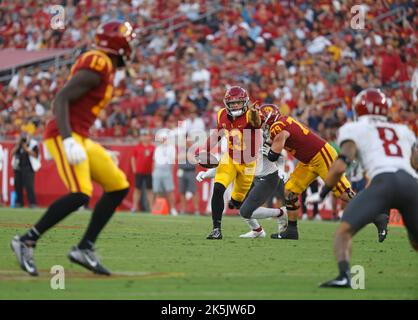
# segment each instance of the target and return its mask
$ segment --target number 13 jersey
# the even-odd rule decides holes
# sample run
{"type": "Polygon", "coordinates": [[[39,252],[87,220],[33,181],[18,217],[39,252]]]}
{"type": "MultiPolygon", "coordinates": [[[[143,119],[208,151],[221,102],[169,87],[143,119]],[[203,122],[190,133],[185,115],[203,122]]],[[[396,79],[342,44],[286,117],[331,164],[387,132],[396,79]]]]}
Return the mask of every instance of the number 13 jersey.
{"type": "Polygon", "coordinates": [[[351,140],[356,144],[358,151],[358,157],[366,171],[370,179],[381,173],[388,172],[395,172],[399,170],[404,170],[416,178],[418,177],[411,165],[411,156],[412,148],[416,142],[415,134],[405,125],[376,120],[367,116],[361,116],[357,122],[347,123],[340,128],[338,132],[337,141],[339,145],[346,141],[351,140]]]}
{"type": "MultiPolygon", "coordinates": [[[[101,77],[101,81],[99,85],[87,92],[77,100],[70,102],[69,106],[70,126],[73,131],[84,137],[88,137],[90,128],[93,124],[102,109],[104,109],[112,97],[113,91],[113,82],[115,71],[110,58],[103,52],[95,50],[91,50],[78,57],[71,70],[70,75],[70,79],[77,71],[84,69],[95,72],[101,77]]],[[[57,124],[55,118],[47,123],[44,136],[45,139],[55,137],[59,135],[57,124]]]]}

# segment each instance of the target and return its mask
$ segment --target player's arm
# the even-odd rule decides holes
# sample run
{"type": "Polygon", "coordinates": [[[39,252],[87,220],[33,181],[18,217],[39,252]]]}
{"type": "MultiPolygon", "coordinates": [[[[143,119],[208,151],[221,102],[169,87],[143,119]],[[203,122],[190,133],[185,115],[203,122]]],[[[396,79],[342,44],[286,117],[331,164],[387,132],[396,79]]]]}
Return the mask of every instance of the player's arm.
{"type": "Polygon", "coordinates": [[[326,179],[325,180],[325,184],[320,193],[320,198],[324,199],[329,192],[335,187],[345,172],[347,168],[350,164],[356,158],[357,154],[357,148],[355,143],[351,140],[346,140],[341,145],[341,151],[337,158],[331,165],[326,179]]]}
{"type": "Polygon", "coordinates": [[[248,119],[251,126],[255,128],[260,128],[261,126],[261,118],[259,113],[256,107],[257,105],[257,101],[249,106],[249,117],[248,119]]]}
{"type": "Polygon", "coordinates": [[[88,92],[90,90],[98,86],[102,80],[98,73],[91,71],[82,69],[75,73],[65,85],[57,94],[53,102],[53,110],[56,120],[59,132],[63,139],[70,137],[72,132],[69,119],[69,103],[78,99],[88,92]]]}
{"type": "Polygon", "coordinates": [[[274,162],[278,160],[285,145],[286,141],[290,135],[290,134],[287,130],[282,130],[281,132],[277,134],[274,138],[269,152],[267,157],[270,161],[274,162]]]}
{"type": "Polygon", "coordinates": [[[101,78],[99,74],[92,71],[82,69],[74,74],[66,84],[57,94],[53,103],[53,110],[56,120],[58,129],[62,138],[62,141],[67,159],[70,164],[77,164],[86,160],[87,156],[83,147],[71,136],[72,130],[70,125],[69,108],[70,102],[77,100],[90,90],[96,87],[100,84],[101,78]]]}

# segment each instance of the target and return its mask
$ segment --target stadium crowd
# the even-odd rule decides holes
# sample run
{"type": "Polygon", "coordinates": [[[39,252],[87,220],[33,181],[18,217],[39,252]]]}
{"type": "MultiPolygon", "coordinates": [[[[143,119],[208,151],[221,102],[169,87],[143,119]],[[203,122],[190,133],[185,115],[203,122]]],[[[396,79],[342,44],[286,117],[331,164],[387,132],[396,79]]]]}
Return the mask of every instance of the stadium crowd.
{"type": "MultiPolygon", "coordinates": [[[[353,29],[351,7],[357,3],[351,0],[240,1],[142,0],[123,1],[105,0],[79,0],[55,1],[65,6],[66,22],[64,30],[52,30],[49,25],[50,20],[49,9],[39,1],[3,0],[0,4],[0,48],[24,48],[28,50],[37,50],[45,48],[76,48],[78,53],[86,50],[93,41],[94,31],[101,22],[111,19],[126,19],[133,24],[141,40],[136,49],[129,76],[117,73],[115,78],[116,90],[110,107],[103,111],[92,130],[93,137],[100,138],[112,137],[121,141],[135,140],[141,129],[173,128],[179,123],[186,131],[204,127],[213,128],[216,123],[216,111],[223,105],[222,101],[226,86],[238,83],[249,90],[252,100],[278,104],[283,113],[295,116],[326,139],[333,140],[337,128],[352,117],[351,100],[362,89],[370,86],[381,87],[391,99],[390,117],[395,121],[407,123],[418,135],[417,100],[416,91],[418,86],[417,41],[418,20],[416,1],[401,0],[363,1],[361,7],[366,15],[364,30],[353,29]]],[[[0,138],[17,137],[22,130],[41,137],[46,120],[52,116],[51,103],[56,92],[64,83],[69,73],[69,65],[56,68],[53,64],[46,69],[35,66],[19,69],[8,84],[0,85],[0,138]]]]}

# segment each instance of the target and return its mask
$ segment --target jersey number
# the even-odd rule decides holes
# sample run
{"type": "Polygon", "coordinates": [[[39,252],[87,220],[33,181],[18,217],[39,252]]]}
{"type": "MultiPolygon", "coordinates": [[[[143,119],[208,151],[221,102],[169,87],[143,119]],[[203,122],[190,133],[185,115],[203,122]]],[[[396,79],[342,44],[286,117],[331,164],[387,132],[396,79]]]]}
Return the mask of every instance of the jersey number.
{"type": "Polygon", "coordinates": [[[307,128],[303,125],[297,121],[290,117],[289,116],[286,120],[287,123],[290,124],[294,123],[295,125],[299,126],[304,135],[308,135],[309,133],[309,129],[307,128]]]}
{"type": "Polygon", "coordinates": [[[383,147],[387,156],[399,157],[403,156],[401,148],[397,143],[399,139],[394,129],[393,128],[383,127],[378,127],[377,129],[379,133],[379,137],[383,142],[383,147]]]}

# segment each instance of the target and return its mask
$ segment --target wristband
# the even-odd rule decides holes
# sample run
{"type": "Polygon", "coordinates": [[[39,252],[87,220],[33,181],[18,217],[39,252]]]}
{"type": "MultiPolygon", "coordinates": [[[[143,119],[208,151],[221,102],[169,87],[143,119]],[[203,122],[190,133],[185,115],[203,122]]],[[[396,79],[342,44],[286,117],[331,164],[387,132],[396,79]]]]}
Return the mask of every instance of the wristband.
{"type": "Polygon", "coordinates": [[[267,155],[268,160],[272,162],[276,162],[279,158],[281,154],[279,153],[274,152],[271,148],[268,153],[268,157],[267,155]]]}
{"type": "Polygon", "coordinates": [[[320,198],[323,199],[327,196],[327,194],[334,188],[332,187],[331,187],[325,184],[321,190],[320,194],[320,198]]]}
{"type": "Polygon", "coordinates": [[[348,157],[342,154],[339,154],[337,157],[337,159],[341,159],[348,167],[351,163],[351,162],[348,157]]]}

